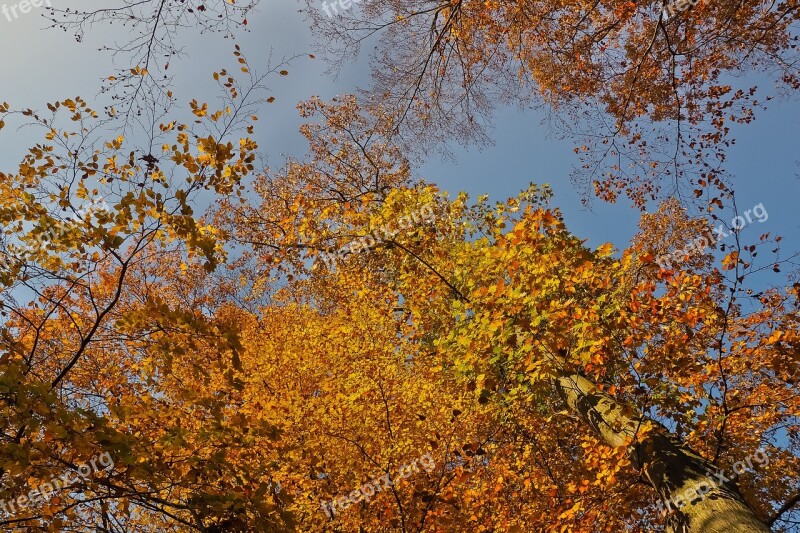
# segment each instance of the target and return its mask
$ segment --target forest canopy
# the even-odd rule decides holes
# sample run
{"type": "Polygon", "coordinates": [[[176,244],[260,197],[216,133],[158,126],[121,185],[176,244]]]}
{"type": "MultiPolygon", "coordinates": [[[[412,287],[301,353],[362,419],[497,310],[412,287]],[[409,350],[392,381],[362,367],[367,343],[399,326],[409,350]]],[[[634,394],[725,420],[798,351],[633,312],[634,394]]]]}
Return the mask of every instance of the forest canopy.
{"type": "Polygon", "coordinates": [[[108,75],[95,102],[78,96],[23,109],[0,100],[0,139],[24,128],[38,137],[18,163],[0,158],[0,523],[4,531],[188,532],[377,531],[743,532],[796,531],[800,524],[800,287],[796,254],[773,230],[745,237],[741,228],[767,220],[766,206],[736,207],[736,177],[723,165],[733,144],[730,124],[746,125],[763,104],[753,88],[728,79],[753,67],[776,80],[789,100],[798,88],[795,53],[797,4],[751,2],[629,3],[364,0],[340,5],[336,19],[314,7],[307,17],[334,74],[344,60],[331,41],[352,52],[373,38],[372,85],[332,99],[312,97],[296,103],[308,152],[270,168],[254,126],[277,101],[268,89],[309,53],[269,62],[235,45],[228,68],[207,68],[220,97],[206,101],[178,93],[168,63],[181,60],[181,38],[192,32],[219,32],[233,39],[248,29],[258,2],[125,0],[94,11],[48,8],[51,24],[83,37],[116,22],[133,37],[105,46],[126,66],[108,75]],[[504,104],[544,107],[564,124],[588,125],[595,141],[578,146],[577,177],[585,201],[627,198],[642,214],[630,244],[592,246],[570,229],[549,184],[532,183],[502,202],[446,190],[421,176],[420,161],[457,143],[490,140],[493,110],[504,104]],[[668,138],[666,158],[652,144],[668,138]]]}

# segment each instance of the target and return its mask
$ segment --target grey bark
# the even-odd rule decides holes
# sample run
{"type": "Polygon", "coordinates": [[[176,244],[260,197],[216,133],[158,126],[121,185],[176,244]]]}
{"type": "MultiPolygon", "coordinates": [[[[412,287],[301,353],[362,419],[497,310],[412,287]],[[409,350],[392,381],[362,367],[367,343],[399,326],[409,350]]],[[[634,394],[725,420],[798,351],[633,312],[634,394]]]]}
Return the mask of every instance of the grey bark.
{"type": "Polygon", "coordinates": [[[662,425],[638,414],[632,409],[599,390],[591,381],[577,374],[564,374],[555,380],[556,389],[569,407],[598,435],[610,446],[619,447],[628,444],[628,453],[634,467],[638,469],[658,493],[662,503],[670,512],[667,523],[668,531],[676,533],[761,533],[771,531],[744,501],[730,478],[732,474],[721,471],[679,440],[662,425]],[[639,431],[648,424],[656,427],[648,432],[639,431]]]}

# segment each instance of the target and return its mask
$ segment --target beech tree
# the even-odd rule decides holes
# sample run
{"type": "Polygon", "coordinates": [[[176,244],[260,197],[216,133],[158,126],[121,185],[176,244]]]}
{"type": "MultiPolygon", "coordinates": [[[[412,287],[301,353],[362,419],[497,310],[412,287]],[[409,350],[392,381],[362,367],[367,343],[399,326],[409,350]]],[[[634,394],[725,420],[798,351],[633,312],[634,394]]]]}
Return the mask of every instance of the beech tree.
{"type": "MultiPolygon", "coordinates": [[[[779,256],[779,238],[764,233],[755,244],[736,239],[719,262],[709,250],[690,255],[679,252],[710,228],[673,200],[641,218],[641,231],[627,249],[590,248],[566,228],[547,186],[536,185],[501,203],[449,195],[418,179],[397,129],[424,95],[412,96],[410,108],[343,97],[329,103],[313,98],[299,105],[310,154],[275,171],[257,168],[258,147],[251,137],[250,89],[263,86],[236,48],[245,87],[227,70],[212,74],[228,96],[219,108],[194,100],[185,105],[191,121],[168,115],[156,122],[146,144],[106,130],[116,127],[81,98],[51,103],[47,113],[0,105],[0,128],[19,120],[42,129],[42,138],[13,169],[0,171],[0,313],[0,525],[11,531],[607,531],[744,532],[792,529],[799,521],[800,285],[777,275],[774,288],[755,290],[757,273],[796,269],[796,255],[779,256]],[[655,259],[666,254],[682,255],[681,269],[661,268],[655,259]],[[114,459],[108,469],[84,469],[100,456],[114,459]],[[213,207],[201,216],[193,206],[202,199],[213,207]]],[[[507,46],[491,29],[506,7],[490,4],[436,5],[427,15],[448,20],[448,42],[482,61],[477,41],[507,46]]],[[[650,73],[648,94],[609,111],[628,124],[654,107],[660,76],[650,73]]],[[[609,28],[618,46],[637,35],[630,24],[638,6],[615,6],[609,28]]],[[[539,83],[587,82],[553,59],[539,83]]],[[[780,36],[796,9],[782,4],[764,14],[780,36]]],[[[622,76],[621,88],[633,88],[652,67],[643,60],[640,72],[622,76]]],[[[129,9],[157,6],[155,29],[172,3],[130,3],[129,9]]],[[[134,87],[153,72],[140,64],[129,73],[134,87]]],[[[657,23],[659,32],[698,9],[700,5],[657,23]]],[[[576,55],[588,63],[597,35],[576,55]]],[[[532,20],[558,25],[559,10],[532,20]]],[[[757,45],[777,53],[785,42],[768,40],[757,45]]],[[[707,175],[704,182],[728,193],[722,181],[707,175]]],[[[138,93],[124,96],[135,110],[138,93]]]]}
{"type": "MultiPolygon", "coordinates": [[[[7,529],[232,531],[353,530],[488,530],[650,531],[665,523],[680,531],[765,531],[795,517],[797,470],[798,285],[748,296],[745,284],[758,266],[748,257],[773,243],[731,252],[719,266],[702,253],[674,271],[657,268],[653,257],[681,244],[659,237],[657,230],[673,226],[675,238],[691,239],[703,229],[674,206],[642,220],[643,232],[630,248],[615,255],[609,244],[592,251],[565,228],[546,188],[536,187],[497,206],[447,196],[412,178],[411,167],[350,98],[336,104],[310,101],[302,111],[317,124],[303,128],[311,143],[310,159],[253,177],[254,200],[240,194],[243,180],[253,172],[255,143],[245,138],[234,144],[200,131],[234,117],[191,103],[200,124],[162,123],[166,141],[156,163],[139,164],[120,138],[79,153],[61,142],[73,136],[32,112],[24,113],[44,125],[47,142],[32,149],[17,171],[3,175],[8,247],[29,250],[4,262],[2,502],[17,502],[13,515],[1,518],[7,529]],[[114,467],[59,487],[49,498],[19,498],[103,453],[114,458],[114,467]],[[92,178],[111,210],[64,221],[52,213],[50,201],[71,209],[73,198],[93,197],[92,178]],[[188,198],[205,187],[220,198],[207,218],[194,216],[188,198]],[[394,481],[367,501],[353,496],[366,482],[387,475],[394,481]],[[422,454],[430,454],[435,467],[412,473],[401,469],[422,454]],[[321,259],[321,251],[352,249],[330,270],[321,259]],[[375,227],[393,228],[369,245],[351,245],[375,227]],[[37,238],[49,225],[61,228],[52,242],[37,238]],[[411,216],[426,206],[435,215],[425,220],[411,216]],[[335,513],[325,513],[325,502],[340,501],[335,513]],[[222,270],[227,251],[242,250],[222,270]],[[166,176],[188,176],[183,188],[166,176]],[[34,297],[17,302],[22,287],[34,297]]],[[[94,114],[83,101],[65,101],[51,107],[78,115],[86,132],[94,114]]]]}
{"type": "MultiPolygon", "coordinates": [[[[658,215],[643,218],[642,234],[621,257],[613,258],[609,244],[591,252],[564,228],[557,211],[545,207],[550,193],[536,188],[493,209],[484,203],[469,209],[463,197],[440,204],[435,231],[419,227],[365,250],[358,249],[332,273],[333,279],[359,277],[366,288],[377,271],[380,284],[395,287],[397,311],[430,342],[428,365],[459,376],[477,403],[495,409],[497,434],[480,443],[489,485],[508,507],[484,500],[468,519],[453,529],[536,527],[544,530],[613,531],[629,528],[649,530],[662,520],[651,506],[660,499],[670,505],[668,524],[672,531],[766,531],[796,505],[798,495],[785,487],[796,487],[796,455],[780,445],[782,467],[770,462],[752,472],[735,473],[731,465],[765,447],[773,450],[775,430],[794,419],[797,363],[797,286],[753,296],[746,286],[759,248],[775,246],[765,234],[759,246],[730,252],[719,266],[707,254],[689,258],[679,271],[659,269],[653,257],[680,248],[707,229],[701,220],[690,220],[676,203],[667,203],[658,215]],[[764,476],[781,476],[779,495],[767,495],[764,476]],[[580,446],[559,436],[579,434],[580,446]],[[535,458],[519,463],[532,446],[535,458]],[[518,498],[527,499],[523,507],[509,503],[518,498]]],[[[354,100],[333,107],[316,101],[310,109],[324,118],[324,125],[307,131],[313,150],[309,162],[289,166],[285,174],[258,180],[264,204],[221,209],[235,239],[253,246],[258,278],[289,260],[306,276],[326,275],[322,260],[311,267],[297,258],[344,247],[383,222],[385,209],[398,217],[421,200],[381,196],[382,184],[397,183],[401,160],[390,165],[374,151],[383,145],[372,130],[360,128],[354,100]],[[311,180],[308,187],[291,186],[301,175],[311,180]],[[376,217],[373,205],[384,206],[376,217]],[[335,229],[323,222],[334,219],[335,229]]],[[[313,286],[316,306],[336,310],[332,279],[320,284],[302,278],[294,294],[313,286]]],[[[422,201],[443,201],[423,187],[422,201]]],[[[448,519],[462,510],[445,506],[441,511],[448,519]]]]}
{"type": "Polygon", "coordinates": [[[508,103],[557,110],[550,116],[556,132],[575,139],[579,161],[572,178],[586,191],[612,202],[622,193],[642,208],[649,200],[679,193],[690,199],[697,188],[713,199],[722,191],[723,161],[732,141],[731,126],[751,122],[759,109],[775,94],[760,93],[742,75],[757,71],[776,84],[778,94],[793,96],[799,87],[796,23],[800,14],[796,2],[728,1],[666,2],[569,1],[363,0],[328,17],[315,0],[307,0],[308,10],[320,47],[334,69],[366,48],[373,56],[373,82],[363,96],[398,110],[397,125],[414,144],[421,138],[423,147],[458,140],[488,140],[484,127],[497,107],[508,103]]]}

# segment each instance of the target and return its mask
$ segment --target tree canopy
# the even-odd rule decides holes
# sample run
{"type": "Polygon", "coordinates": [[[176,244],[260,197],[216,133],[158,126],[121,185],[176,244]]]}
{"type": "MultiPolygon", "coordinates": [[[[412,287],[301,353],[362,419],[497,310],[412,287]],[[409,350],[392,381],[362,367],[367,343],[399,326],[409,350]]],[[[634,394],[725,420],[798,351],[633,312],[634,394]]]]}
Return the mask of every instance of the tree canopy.
{"type": "Polygon", "coordinates": [[[552,121],[555,132],[573,138],[578,159],[573,177],[586,194],[611,201],[624,194],[642,209],[649,201],[678,193],[690,197],[697,188],[715,199],[726,176],[724,162],[732,137],[732,125],[750,123],[769,98],[799,89],[796,23],[800,14],[796,2],[728,1],[665,2],[571,1],[364,0],[330,18],[312,0],[306,0],[318,41],[335,69],[363,48],[372,50],[374,83],[364,96],[399,111],[396,122],[408,138],[445,143],[455,140],[492,140],[485,130],[494,110],[507,102],[557,110],[552,121]],[[668,11],[679,3],[684,8],[669,16],[668,11]],[[758,84],[770,87],[757,93],[758,84]]]}
{"type": "MultiPolygon", "coordinates": [[[[52,102],[45,112],[0,104],[0,136],[18,122],[37,128],[42,136],[17,165],[0,168],[0,525],[7,531],[239,531],[724,532],[790,531],[800,523],[800,283],[796,282],[796,252],[780,250],[780,237],[766,232],[753,244],[735,236],[718,257],[707,218],[693,216],[689,202],[670,197],[642,216],[636,237],[622,250],[607,243],[595,248],[569,230],[548,186],[536,184],[500,203],[446,192],[419,178],[407,132],[441,119],[435,138],[482,108],[495,89],[501,97],[537,95],[554,106],[591,102],[616,121],[615,132],[643,150],[636,123],[656,128],[663,119],[700,126],[711,116],[713,131],[675,140],[703,165],[706,151],[724,150],[727,116],[752,96],[722,86],[722,77],[748,64],[778,69],[789,86],[796,85],[792,64],[795,4],[696,4],[665,18],[653,4],[417,3],[367,1],[342,17],[390,16],[376,80],[384,92],[299,103],[309,153],[274,170],[261,167],[251,122],[260,118],[259,93],[269,77],[288,75],[284,62],[257,76],[236,45],[237,70],[209,73],[224,91],[220,102],[185,101],[153,76],[146,54],[176,50],[169,37],[190,21],[228,30],[254,6],[233,3],[129,2],[118,11],[65,12],[68,21],[130,20],[150,38],[117,51],[139,50],[118,91],[124,114],[75,98],[52,102]],[[414,70],[423,41],[429,63],[414,70]],[[754,280],[765,271],[774,274],[770,288],[754,280]]],[[[641,205],[659,197],[657,172],[615,181],[619,167],[597,185],[600,196],[612,200],[618,185],[641,205]]],[[[730,185],[708,168],[694,178],[707,207],[715,209],[733,197],[730,185]]],[[[344,24],[340,36],[362,31],[344,24]]]]}

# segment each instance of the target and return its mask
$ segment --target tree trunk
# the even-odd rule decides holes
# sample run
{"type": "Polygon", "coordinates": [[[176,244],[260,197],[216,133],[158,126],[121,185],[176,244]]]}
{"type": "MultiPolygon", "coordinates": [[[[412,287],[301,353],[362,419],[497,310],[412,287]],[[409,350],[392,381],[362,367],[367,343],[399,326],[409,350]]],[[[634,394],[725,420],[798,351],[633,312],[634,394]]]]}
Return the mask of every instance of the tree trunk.
{"type": "Polygon", "coordinates": [[[670,433],[664,426],[641,415],[599,390],[591,381],[577,374],[565,375],[556,378],[555,384],[564,401],[608,444],[614,447],[628,445],[628,452],[634,466],[641,471],[657,492],[667,510],[671,512],[667,522],[668,531],[679,533],[733,533],[770,532],[769,528],[756,517],[729,478],[732,474],[720,471],[670,433]]]}

